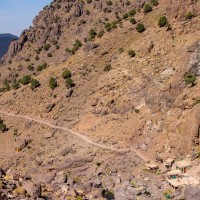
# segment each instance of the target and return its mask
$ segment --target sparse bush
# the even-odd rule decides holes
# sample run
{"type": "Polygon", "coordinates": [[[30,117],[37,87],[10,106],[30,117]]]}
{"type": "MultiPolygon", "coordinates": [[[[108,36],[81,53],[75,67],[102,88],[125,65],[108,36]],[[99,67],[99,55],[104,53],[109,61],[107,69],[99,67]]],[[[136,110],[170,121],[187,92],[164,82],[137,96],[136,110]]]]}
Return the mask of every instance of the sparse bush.
{"type": "Polygon", "coordinates": [[[130,50],[129,49],[128,54],[130,57],[135,57],[136,54],[134,50],[130,50]]]}
{"type": "Polygon", "coordinates": [[[9,91],[11,88],[8,81],[6,79],[3,83],[3,85],[5,89],[5,91],[9,91]]]}
{"type": "Polygon", "coordinates": [[[20,85],[19,81],[14,81],[11,85],[12,89],[17,90],[19,87],[20,89],[20,85]]]}
{"type": "Polygon", "coordinates": [[[57,44],[55,47],[57,48],[55,49],[59,49],[60,47],[61,46],[57,44]]]}
{"type": "Polygon", "coordinates": [[[151,4],[154,6],[157,6],[159,4],[158,0],[151,0],[151,4]]]}
{"type": "Polygon", "coordinates": [[[40,65],[37,67],[37,72],[42,71],[42,70],[47,68],[47,63],[44,63],[40,65]]]}
{"type": "Polygon", "coordinates": [[[52,57],[53,56],[52,53],[48,53],[47,55],[48,57],[52,57]]]}
{"type": "Polygon", "coordinates": [[[53,45],[59,44],[57,43],[59,42],[55,39],[54,39],[51,41],[53,45]]]}
{"type": "Polygon", "coordinates": [[[49,82],[49,86],[53,91],[57,86],[58,88],[58,84],[55,78],[51,77],[50,77],[49,82]]]}
{"type": "Polygon", "coordinates": [[[69,70],[65,70],[62,72],[62,76],[64,79],[71,78],[71,72],[69,70]]]}
{"type": "Polygon", "coordinates": [[[193,18],[193,14],[190,12],[189,11],[186,15],[186,19],[189,20],[187,19],[192,19],[193,18]]]}
{"type": "Polygon", "coordinates": [[[194,84],[196,80],[196,76],[193,74],[188,74],[185,76],[185,80],[186,84],[190,84],[194,85],[194,84]]]}
{"type": "Polygon", "coordinates": [[[79,49],[82,45],[82,43],[78,40],[77,39],[73,45],[73,48],[71,50],[67,48],[68,52],[72,52],[70,53],[75,54],[77,50],[78,52],[79,49]]]}
{"type": "Polygon", "coordinates": [[[31,76],[30,75],[26,75],[21,79],[20,83],[23,85],[26,85],[30,83],[31,79],[31,76]]]}
{"type": "Polygon", "coordinates": [[[43,48],[38,48],[37,50],[36,48],[36,53],[39,54],[40,54],[40,53],[42,49],[43,48]]]}
{"type": "Polygon", "coordinates": [[[40,86],[40,85],[39,81],[35,79],[31,79],[30,84],[31,82],[31,86],[30,86],[32,90],[33,90],[40,86]]]}
{"type": "Polygon", "coordinates": [[[102,30],[98,33],[97,37],[100,38],[103,36],[105,32],[102,30]]]}
{"type": "Polygon", "coordinates": [[[47,51],[48,51],[51,46],[50,44],[45,44],[43,47],[44,50],[47,51]]]}
{"type": "Polygon", "coordinates": [[[109,7],[110,6],[113,4],[111,0],[107,0],[106,3],[109,7]]]}
{"type": "Polygon", "coordinates": [[[135,19],[135,18],[132,17],[130,20],[130,21],[132,24],[136,24],[137,23],[135,19]]]}
{"type": "Polygon", "coordinates": [[[152,11],[152,6],[149,4],[145,4],[144,7],[144,13],[147,13],[152,11]]]}
{"type": "Polygon", "coordinates": [[[7,128],[2,119],[0,117],[0,131],[4,133],[6,130],[7,132],[7,128]]]}
{"type": "Polygon", "coordinates": [[[0,88],[0,93],[2,93],[6,91],[5,88],[0,88]]]}
{"type": "Polygon", "coordinates": [[[161,16],[158,21],[158,25],[159,27],[163,27],[167,25],[168,21],[166,17],[167,16],[161,16]]]}
{"type": "Polygon", "coordinates": [[[34,66],[32,65],[28,65],[27,69],[30,71],[34,71],[34,66]]]}
{"type": "Polygon", "coordinates": [[[66,78],[66,87],[70,88],[74,86],[74,83],[72,79],[70,78],[66,78]]]}
{"type": "Polygon", "coordinates": [[[136,11],[137,10],[133,9],[129,12],[129,16],[134,16],[136,13],[136,11]]]}
{"type": "Polygon", "coordinates": [[[127,19],[129,16],[128,12],[127,14],[126,12],[122,17],[123,19],[127,19]]]}
{"type": "Polygon", "coordinates": [[[124,48],[119,48],[119,53],[120,53],[124,52],[124,48]]]}
{"type": "Polygon", "coordinates": [[[92,3],[92,0],[87,0],[88,5],[89,4],[92,3]]]}
{"type": "Polygon", "coordinates": [[[109,32],[112,30],[112,24],[110,23],[106,23],[105,26],[106,31],[109,32]]]}
{"type": "Polygon", "coordinates": [[[95,30],[93,29],[92,28],[89,32],[90,36],[90,39],[94,39],[95,38],[97,34],[95,30]]]}
{"type": "Polygon", "coordinates": [[[104,68],[104,71],[110,71],[112,68],[111,64],[106,64],[104,68]]]}
{"type": "Polygon", "coordinates": [[[36,55],[35,60],[38,61],[40,59],[38,55],[36,55]]]}
{"type": "Polygon", "coordinates": [[[139,33],[141,33],[145,31],[145,26],[143,24],[139,23],[138,22],[136,29],[139,33]]]}

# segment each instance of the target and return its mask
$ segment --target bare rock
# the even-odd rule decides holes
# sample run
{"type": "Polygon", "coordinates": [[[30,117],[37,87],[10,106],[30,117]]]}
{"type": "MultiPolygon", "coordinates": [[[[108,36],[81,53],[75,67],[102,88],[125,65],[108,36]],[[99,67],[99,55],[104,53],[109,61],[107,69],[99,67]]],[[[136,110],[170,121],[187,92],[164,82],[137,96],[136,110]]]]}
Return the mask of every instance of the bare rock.
{"type": "Polygon", "coordinates": [[[185,200],[200,200],[200,187],[190,186],[186,186],[184,194],[185,200]]]}
{"type": "Polygon", "coordinates": [[[31,197],[37,198],[41,196],[41,188],[40,184],[34,184],[34,183],[30,181],[26,181],[22,183],[22,186],[27,192],[31,197]]]}
{"type": "Polygon", "coordinates": [[[73,89],[69,88],[71,89],[68,89],[65,96],[67,97],[71,97],[71,96],[73,93],[73,89]]]}

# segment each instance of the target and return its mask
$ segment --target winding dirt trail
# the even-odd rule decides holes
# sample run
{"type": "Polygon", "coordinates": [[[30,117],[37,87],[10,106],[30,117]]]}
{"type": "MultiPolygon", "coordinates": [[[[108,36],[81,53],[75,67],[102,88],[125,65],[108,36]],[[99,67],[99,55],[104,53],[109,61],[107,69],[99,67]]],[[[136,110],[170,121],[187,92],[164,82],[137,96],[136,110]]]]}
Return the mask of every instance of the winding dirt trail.
{"type": "Polygon", "coordinates": [[[0,114],[1,114],[16,118],[26,119],[27,121],[31,121],[48,126],[52,128],[66,131],[76,136],[84,141],[89,144],[100,148],[103,149],[110,150],[108,151],[123,152],[131,151],[133,152],[141,159],[145,162],[150,161],[145,156],[135,149],[132,148],[118,149],[99,144],[94,142],[86,136],[83,135],[79,133],[65,127],[54,125],[53,124],[43,120],[39,119],[38,119],[24,115],[9,113],[11,112],[1,111],[0,109],[0,114]]]}

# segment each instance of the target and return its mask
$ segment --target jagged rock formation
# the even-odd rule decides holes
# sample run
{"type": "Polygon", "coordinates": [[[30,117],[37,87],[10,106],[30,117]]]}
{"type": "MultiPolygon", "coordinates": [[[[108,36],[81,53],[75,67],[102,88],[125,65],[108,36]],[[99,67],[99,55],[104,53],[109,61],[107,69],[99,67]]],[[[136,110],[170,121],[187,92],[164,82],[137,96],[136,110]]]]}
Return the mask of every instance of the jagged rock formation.
{"type": "Polygon", "coordinates": [[[12,41],[17,39],[19,37],[9,34],[0,34],[0,59],[7,53],[9,46],[12,41]]]}

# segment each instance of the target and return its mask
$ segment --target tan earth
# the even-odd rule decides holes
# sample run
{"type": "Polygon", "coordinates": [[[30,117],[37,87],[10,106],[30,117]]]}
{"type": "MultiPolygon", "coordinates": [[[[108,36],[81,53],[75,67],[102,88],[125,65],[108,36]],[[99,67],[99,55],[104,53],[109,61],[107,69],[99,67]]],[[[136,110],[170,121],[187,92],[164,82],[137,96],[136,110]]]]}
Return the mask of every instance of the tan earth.
{"type": "Polygon", "coordinates": [[[152,6],[152,12],[144,13],[143,5],[152,1],[123,1],[113,0],[111,6],[109,1],[96,1],[88,2],[56,0],[42,11],[34,20],[34,26],[24,32],[18,41],[12,43],[8,53],[2,60],[1,68],[0,85],[5,88],[5,80],[11,86],[13,81],[21,79],[25,75],[30,75],[39,81],[40,86],[32,90],[29,84],[0,93],[0,116],[9,130],[0,134],[0,168],[13,174],[17,173],[24,179],[24,175],[29,175],[37,184],[45,181],[42,196],[51,199],[63,199],[74,194],[74,198],[89,198],[79,194],[76,190],[80,189],[81,183],[89,183],[92,179],[92,190],[81,189],[93,199],[96,191],[97,199],[106,198],[108,191],[114,193],[117,200],[140,198],[145,199],[162,199],[166,186],[162,176],[151,174],[143,170],[146,162],[156,162],[161,158],[165,160],[169,157],[174,157],[179,160],[190,154],[195,161],[199,163],[200,127],[200,85],[199,81],[200,73],[200,2],[191,0],[169,1],[160,0],[158,6],[152,6]],[[129,186],[126,181],[134,180],[134,176],[141,185],[146,185],[151,191],[149,197],[144,191],[140,195],[135,193],[134,187],[127,193],[129,186]],[[68,180],[73,179],[80,183],[75,189],[73,184],[63,185],[67,181],[62,181],[62,187],[58,183],[56,177],[65,176],[58,174],[61,170],[67,173],[68,180]],[[68,89],[61,73],[66,69],[71,72],[71,78],[75,85],[68,89]],[[66,47],[71,49],[76,39],[81,40],[82,46],[73,54],[65,51],[66,47]],[[136,9],[135,19],[137,24],[130,23],[131,17],[126,18],[125,13],[129,13],[132,9],[136,9]],[[117,21],[116,14],[122,19],[115,22],[116,27],[107,32],[105,26],[109,22],[117,21]],[[49,85],[49,77],[54,77],[59,85],[53,91],[49,85]],[[102,30],[106,31],[102,37],[91,38],[90,29],[95,29],[97,35],[102,30]],[[158,27],[158,21],[161,16],[166,16],[168,23],[163,27],[158,27]],[[146,29],[143,33],[137,32],[136,27],[138,23],[143,23],[146,29]],[[49,66],[39,71],[37,66],[45,62],[49,66]],[[97,178],[99,182],[103,182],[100,187],[93,187],[97,178]],[[135,57],[130,56],[129,50],[135,50],[135,57]],[[111,64],[111,69],[105,70],[107,64],[111,64]],[[33,71],[26,69],[29,65],[33,66],[33,71]],[[41,182],[41,173],[46,177],[41,182]],[[156,188],[161,183],[162,187],[156,188]]]}

